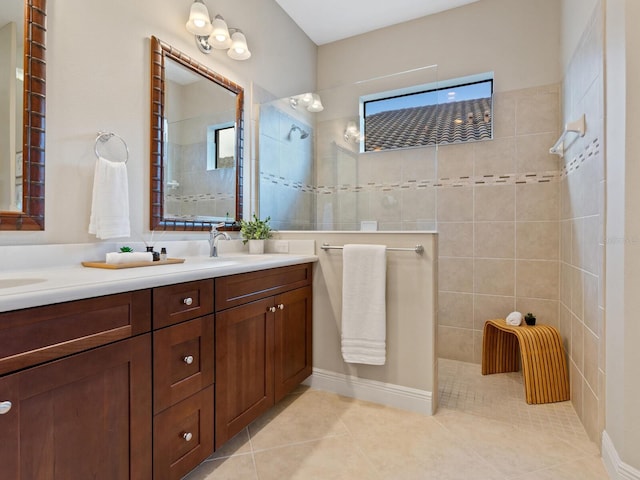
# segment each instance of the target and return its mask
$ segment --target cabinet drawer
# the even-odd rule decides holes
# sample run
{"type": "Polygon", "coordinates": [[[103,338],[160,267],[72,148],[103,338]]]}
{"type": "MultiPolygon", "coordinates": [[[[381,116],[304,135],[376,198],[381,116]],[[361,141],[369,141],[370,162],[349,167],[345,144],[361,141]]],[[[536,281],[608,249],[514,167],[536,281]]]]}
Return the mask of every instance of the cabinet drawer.
{"type": "Polygon", "coordinates": [[[213,383],[214,369],[214,315],[209,315],[197,319],[162,329],[153,332],[154,355],[154,412],[157,413],[199,391],[205,387],[213,383]]]}
{"type": "Polygon", "coordinates": [[[159,287],[153,289],[153,324],[154,328],[160,328],[209,314],[213,312],[213,279],[204,280],[159,287]]]}
{"type": "Polygon", "coordinates": [[[275,295],[290,290],[312,284],[312,264],[303,264],[266,270],[215,278],[215,299],[216,311],[218,311],[236,306],[269,296],[275,295]]]}
{"type": "Polygon", "coordinates": [[[20,310],[0,314],[0,374],[14,371],[136,335],[150,330],[151,318],[151,290],[146,290],[131,292],[20,310]]]}
{"type": "Polygon", "coordinates": [[[154,417],[154,480],[180,479],[204,460],[213,452],[213,385],[164,411],[154,417]]]}

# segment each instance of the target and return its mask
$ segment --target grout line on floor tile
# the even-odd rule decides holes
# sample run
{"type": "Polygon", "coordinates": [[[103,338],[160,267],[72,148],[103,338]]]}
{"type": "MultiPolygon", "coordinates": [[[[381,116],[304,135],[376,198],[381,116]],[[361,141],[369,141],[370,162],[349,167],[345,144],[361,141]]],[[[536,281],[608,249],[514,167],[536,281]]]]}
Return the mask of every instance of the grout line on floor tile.
{"type": "Polygon", "coordinates": [[[338,433],[334,434],[329,434],[325,436],[315,438],[302,441],[288,443],[272,447],[257,449],[253,450],[253,453],[262,453],[292,446],[302,445],[310,443],[318,442],[327,439],[348,436],[348,433],[338,433]]]}
{"type": "Polygon", "coordinates": [[[355,447],[358,452],[366,461],[377,474],[379,474],[378,468],[376,466],[370,458],[362,448],[360,444],[355,440],[351,431],[341,418],[340,422],[343,426],[347,432],[347,434],[351,440],[352,443],[355,447]]]}
{"type": "Polygon", "coordinates": [[[219,456],[213,456],[213,455],[204,460],[204,462],[208,462],[220,460],[223,460],[231,458],[239,457],[243,456],[252,455],[252,452],[242,452],[238,453],[233,453],[229,455],[219,456]]]}

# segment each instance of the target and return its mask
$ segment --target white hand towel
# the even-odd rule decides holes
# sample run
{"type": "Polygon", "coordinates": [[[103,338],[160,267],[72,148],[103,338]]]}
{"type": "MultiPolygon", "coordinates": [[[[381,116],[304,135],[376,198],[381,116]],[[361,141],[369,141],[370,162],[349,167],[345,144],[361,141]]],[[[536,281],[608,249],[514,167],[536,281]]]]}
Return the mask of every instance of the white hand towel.
{"type": "Polygon", "coordinates": [[[343,251],[343,283],[342,306],[342,354],[345,362],[378,365],[384,365],[386,360],[386,247],[382,245],[345,245],[343,251]]]}
{"type": "Polygon", "coordinates": [[[125,162],[112,162],[100,157],[96,160],[94,179],[91,215],[88,233],[95,234],[98,239],[130,237],[129,207],[127,171],[125,162]]]}
{"type": "Polygon", "coordinates": [[[140,262],[153,262],[153,252],[128,252],[124,253],[118,252],[111,252],[106,254],[106,264],[122,264],[140,262]]]}
{"type": "Polygon", "coordinates": [[[507,316],[506,320],[506,324],[508,325],[517,326],[521,325],[522,321],[523,318],[521,313],[516,311],[511,313],[507,316]]]}

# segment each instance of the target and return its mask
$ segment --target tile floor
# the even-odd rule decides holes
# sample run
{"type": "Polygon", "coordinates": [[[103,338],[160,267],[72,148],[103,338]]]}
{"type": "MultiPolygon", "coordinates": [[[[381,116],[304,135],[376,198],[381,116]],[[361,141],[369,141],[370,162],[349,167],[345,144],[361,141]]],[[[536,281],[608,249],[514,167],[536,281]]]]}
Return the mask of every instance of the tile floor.
{"type": "Polygon", "coordinates": [[[354,479],[379,480],[586,480],[607,479],[597,446],[589,441],[569,401],[544,405],[526,405],[521,375],[517,373],[482,376],[478,365],[440,359],[439,363],[440,405],[436,416],[427,416],[403,411],[308,388],[301,387],[248,427],[185,478],[190,480],[296,480],[354,479]]]}

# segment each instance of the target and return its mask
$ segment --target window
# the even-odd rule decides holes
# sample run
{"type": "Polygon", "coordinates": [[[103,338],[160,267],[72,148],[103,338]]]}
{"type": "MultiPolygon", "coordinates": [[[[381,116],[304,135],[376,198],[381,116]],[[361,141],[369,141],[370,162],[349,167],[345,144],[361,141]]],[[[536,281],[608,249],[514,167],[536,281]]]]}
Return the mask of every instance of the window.
{"type": "Polygon", "coordinates": [[[361,97],[360,101],[361,115],[361,126],[364,136],[360,149],[366,152],[483,140],[492,139],[492,111],[493,73],[461,78],[399,90],[383,92],[361,97]]]}
{"type": "Polygon", "coordinates": [[[235,165],[235,142],[236,138],[235,131],[235,125],[232,123],[228,124],[207,126],[207,170],[211,170],[221,168],[233,168],[235,165]]]}

